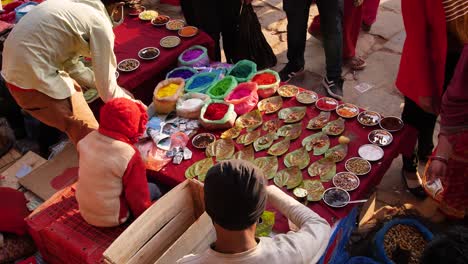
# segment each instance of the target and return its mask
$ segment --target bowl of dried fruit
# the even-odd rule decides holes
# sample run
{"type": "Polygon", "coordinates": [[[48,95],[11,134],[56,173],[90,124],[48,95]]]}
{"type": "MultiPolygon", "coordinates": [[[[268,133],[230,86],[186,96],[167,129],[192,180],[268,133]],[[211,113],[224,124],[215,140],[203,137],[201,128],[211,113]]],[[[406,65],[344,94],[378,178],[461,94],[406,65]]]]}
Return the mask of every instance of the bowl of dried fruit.
{"type": "Polygon", "coordinates": [[[362,158],[358,157],[355,157],[348,159],[345,164],[345,166],[346,170],[355,174],[359,176],[365,175],[371,171],[371,166],[370,162],[362,158]]]}
{"type": "Polygon", "coordinates": [[[341,188],[346,191],[352,191],[358,188],[360,184],[360,180],[359,179],[354,173],[348,172],[341,172],[336,174],[333,178],[333,185],[337,187],[341,188]]]}
{"type": "Polygon", "coordinates": [[[117,67],[119,71],[126,72],[130,72],[135,70],[140,66],[140,62],[136,59],[126,59],[119,62],[117,67]]]}

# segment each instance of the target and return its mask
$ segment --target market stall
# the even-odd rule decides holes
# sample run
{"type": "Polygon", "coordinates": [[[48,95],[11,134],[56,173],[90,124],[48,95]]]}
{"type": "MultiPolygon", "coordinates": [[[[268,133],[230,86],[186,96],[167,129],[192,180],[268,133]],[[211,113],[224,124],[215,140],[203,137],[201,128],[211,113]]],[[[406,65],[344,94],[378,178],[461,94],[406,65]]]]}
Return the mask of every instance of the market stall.
{"type": "MultiPolygon", "coordinates": [[[[295,124],[293,119],[291,124],[299,127],[298,134],[291,139],[289,147],[283,155],[278,155],[278,169],[272,173],[279,172],[286,168],[285,157],[292,152],[300,154],[306,138],[310,141],[311,135],[316,135],[322,129],[308,129],[309,123],[320,115],[328,113],[330,122],[344,123],[344,131],[339,131],[336,136],[331,135],[327,136],[330,142],[325,151],[330,148],[340,151],[342,146],[346,146],[347,150],[336,164],[336,168],[332,167],[327,175],[314,175],[314,169],[310,168],[313,164],[317,165],[319,160],[324,158],[324,151],[315,153],[306,151],[307,162],[300,169],[302,177],[299,182],[312,180],[316,185],[316,179],[324,185],[322,191],[341,183],[333,183],[333,176],[337,173],[348,171],[345,167],[347,160],[352,160],[360,166],[370,166],[359,173],[358,177],[350,176],[344,173],[340,176],[346,181],[358,178],[357,186],[349,186],[344,189],[349,188],[350,200],[364,199],[369,192],[379,183],[392,162],[399,154],[401,149],[404,148],[406,128],[390,133],[391,129],[383,130],[379,125],[380,116],[376,113],[371,111],[365,111],[349,104],[338,107],[341,117],[336,113],[339,102],[326,111],[319,110],[316,105],[325,102],[330,99],[317,100],[320,103],[315,103],[315,99],[309,102],[300,99],[304,95],[296,96],[297,92],[281,97],[274,96],[264,100],[274,101],[278,99],[282,102],[277,109],[305,109],[305,115],[295,124]],[[350,159],[361,155],[364,159],[350,159]],[[370,157],[366,157],[366,152],[371,153],[370,157]],[[368,164],[365,159],[371,160],[368,164]],[[371,120],[375,114],[375,120],[371,120]],[[369,122],[365,124],[367,117],[369,122]],[[298,100],[304,101],[301,104],[298,100]]],[[[207,155],[205,149],[195,148],[191,139],[187,146],[192,153],[191,159],[183,161],[179,164],[170,163],[158,171],[151,171],[151,175],[158,181],[170,186],[174,186],[184,181],[187,176],[186,172],[195,162],[206,159],[207,155]]],[[[354,204],[333,207],[326,204],[320,197],[317,201],[308,201],[307,206],[323,217],[331,224],[345,217],[352,209],[354,204]]],[[[256,130],[262,136],[267,136],[267,131],[262,130],[262,125],[273,122],[281,115],[281,111],[268,114],[261,111],[262,124],[256,130]]],[[[277,213],[274,231],[286,232],[290,229],[286,218],[277,213]]],[[[198,134],[210,132],[219,140],[224,130],[210,131],[205,128],[199,128],[198,134]]],[[[235,152],[242,150],[250,151],[249,144],[239,144],[239,138],[235,138],[235,152]]],[[[268,147],[263,150],[255,151],[254,158],[267,157],[276,157],[268,154],[268,147]]],[[[293,196],[293,191],[296,186],[288,186],[281,188],[287,193],[293,196]]],[[[277,128],[288,125],[288,120],[280,120],[277,128]]],[[[278,143],[286,137],[280,136],[271,143],[278,143]]],[[[240,132],[240,137],[247,134],[246,128],[240,132]]],[[[259,105],[255,106],[261,109],[265,101],[260,101],[259,105]]],[[[310,93],[299,87],[298,92],[310,93]]],[[[391,118],[387,120],[399,122],[398,118],[391,118]]],[[[270,179],[268,184],[275,184],[276,180],[270,179]]],[[[287,163],[292,159],[290,154],[287,163]]],[[[260,136],[252,135],[254,139],[260,136]]],[[[334,100],[329,100],[334,104],[334,100]]]]}

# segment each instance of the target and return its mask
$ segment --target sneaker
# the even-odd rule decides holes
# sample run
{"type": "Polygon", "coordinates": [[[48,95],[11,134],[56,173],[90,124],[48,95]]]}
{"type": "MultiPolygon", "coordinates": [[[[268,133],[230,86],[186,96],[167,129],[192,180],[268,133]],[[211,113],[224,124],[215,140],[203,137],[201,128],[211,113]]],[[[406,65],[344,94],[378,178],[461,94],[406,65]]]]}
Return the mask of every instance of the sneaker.
{"type": "Polygon", "coordinates": [[[343,84],[343,80],[340,78],[333,80],[327,78],[329,77],[325,77],[322,81],[322,84],[325,89],[330,96],[338,100],[342,100],[343,98],[343,87],[342,89],[343,84]]]}
{"type": "Polygon", "coordinates": [[[288,82],[294,77],[304,72],[304,67],[300,67],[299,69],[296,67],[294,67],[289,64],[287,64],[279,73],[281,81],[284,82],[288,82]]]}

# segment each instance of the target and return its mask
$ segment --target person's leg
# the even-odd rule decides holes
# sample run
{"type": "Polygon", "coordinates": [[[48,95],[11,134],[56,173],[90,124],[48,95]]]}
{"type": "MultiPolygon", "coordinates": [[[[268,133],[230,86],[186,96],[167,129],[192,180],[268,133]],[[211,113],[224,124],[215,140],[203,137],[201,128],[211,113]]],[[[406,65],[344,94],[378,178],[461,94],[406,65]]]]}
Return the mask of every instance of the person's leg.
{"type": "Polygon", "coordinates": [[[60,100],[52,98],[40,92],[34,90],[26,91],[19,91],[7,84],[9,87],[10,92],[18,104],[28,113],[32,116],[45,124],[56,128],[66,133],[75,145],[85,136],[92,131],[98,128],[98,123],[86,102],[81,91],[77,92],[69,98],[60,100]]]}
{"type": "Polygon", "coordinates": [[[364,0],[363,5],[363,19],[362,23],[363,25],[363,29],[368,32],[370,29],[373,23],[375,23],[378,10],[380,2],[380,0],[364,0]]]}
{"type": "Polygon", "coordinates": [[[153,183],[149,182],[148,183],[148,187],[150,196],[150,200],[153,201],[159,199],[162,195],[162,193],[157,185],[153,183]]]}
{"type": "Polygon", "coordinates": [[[343,29],[343,58],[346,64],[353,70],[363,70],[366,66],[366,62],[361,58],[356,55],[356,48],[361,26],[362,18],[362,5],[356,7],[354,4],[354,0],[344,0],[344,6],[343,29]]]}
{"type": "Polygon", "coordinates": [[[342,99],[343,92],[342,87],[343,82],[341,77],[342,69],[342,65],[343,57],[342,59],[343,39],[342,28],[343,6],[343,0],[317,0],[317,5],[319,10],[320,16],[321,29],[323,37],[323,41],[326,59],[326,76],[322,84],[330,95],[338,99],[342,99]]]}
{"type": "Polygon", "coordinates": [[[312,2],[311,0],[283,0],[283,8],[286,13],[288,22],[287,27],[287,39],[288,49],[287,54],[288,62],[285,68],[281,70],[280,75],[282,81],[288,81],[295,75],[303,70],[305,63],[304,55],[307,32],[307,26],[309,15],[310,6],[312,2]]]}
{"type": "Polygon", "coordinates": [[[219,2],[219,12],[222,18],[220,19],[223,48],[226,58],[227,63],[234,63],[235,54],[235,50],[238,38],[238,34],[239,14],[241,6],[241,1],[237,0],[224,0],[219,2]]]}

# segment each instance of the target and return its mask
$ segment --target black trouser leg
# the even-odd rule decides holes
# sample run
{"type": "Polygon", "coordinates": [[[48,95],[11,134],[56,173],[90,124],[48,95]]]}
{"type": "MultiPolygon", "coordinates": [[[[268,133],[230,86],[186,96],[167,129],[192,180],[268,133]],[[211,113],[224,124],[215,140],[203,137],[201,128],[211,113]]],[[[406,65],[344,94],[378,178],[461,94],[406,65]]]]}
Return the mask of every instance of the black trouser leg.
{"type": "Polygon", "coordinates": [[[317,5],[320,16],[320,24],[323,37],[323,43],[325,52],[327,77],[330,79],[335,80],[341,78],[342,68],[342,50],[343,42],[342,29],[343,7],[343,0],[317,0],[317,5]]]}
{"type": "MultiPolygon", "coordinates": [[[[287,27],[287,38],[288,50],[287,52],[288,64],[298,69],[305,65],[304,55],[307,30],[309,15],[310,6],[312,2],[311,0],[283,0],[283,8],[286,13],[288,22],[287,27]]],[[[329,1],[336,1],[334,0],[326,0],[329,1]]]]}
{"type": "MultiPolygon", "coordinates": [[[[417,104],[407,97],[405,97],[405,105],[403,110],[402,117],[404,123],[412,126],[417,129],[418,133],[418,149],[431,152],[434,146],[433,143],[432,138],[437,117],[434,114],[428,113],[421,109],[417,104]]],[[[412,157],[403,157],[403,168],[408,171],[416,172],[417,168],[417,161],[416,150],[412,157]]]]}
{"type": "Polygon", "coordinates": [[[223,47],[225,54],[227,63],[234,63],[235,51],[236,46],[239,34],[238,30],[239,20],[239,14],[241,6],[241,1],[237,0],[223,0],[218,2],[219,5],[218,12],[220,15],[219,23],[221,24],[221,30],[223,47]]]}

